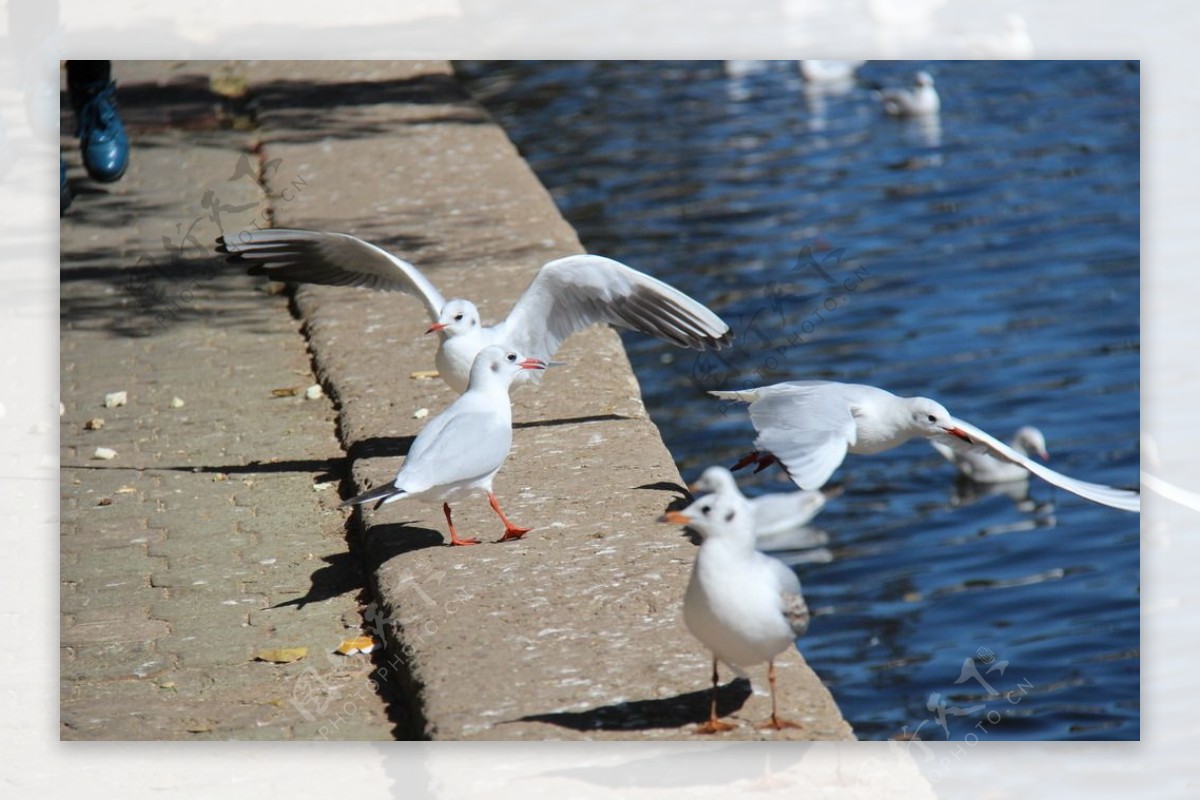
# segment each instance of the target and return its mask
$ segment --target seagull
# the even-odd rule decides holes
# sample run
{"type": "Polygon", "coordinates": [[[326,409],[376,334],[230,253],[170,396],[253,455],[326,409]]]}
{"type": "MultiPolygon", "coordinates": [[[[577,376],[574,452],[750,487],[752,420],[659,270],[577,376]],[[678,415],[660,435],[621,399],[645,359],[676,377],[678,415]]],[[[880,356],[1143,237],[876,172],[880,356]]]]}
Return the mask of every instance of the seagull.
{"type": "Polygon", "coordinates": [[[967,37],[962,42],[973,57],[985,59],[1032,59],[1036,48],[1028,31],[1026,20],[1020,15],[1014,13],[1006,16],[1004,33],[967,37]]]}
{"type": "Polygon", "coordinates": [[[684,596],[683,617],[688,630],[713,653],[710,717],[696,732],[708,734],[731,730],[735,726],[717,719],[718,660],[745,677],[745,668],[767,661],[772,703],[771,718],[761,727],[778,729],[800,726],[777,715],[775,659],[807,631],[810,616],[797,576],[783,563],[754,549],[753,515],[744,498],[712,494],[699,497],[686,510],[669,512],[658,520],[690,527],[703,537],[684,596]]]}
{"type": "MultiPolygon", "coordinates": [[[[956,440],[950,444],[936,440],[929,440],[934,449],[956,467],[962,475],[974,482],[988,484],[1018,482],[1028,479],[1029,471],[1019,464],[997,458],[984,451],[974,449],[956,440]]],[[[1049,460],[1043,433],[1035,427],[1023,426],[1016,431],[1011,442],[1011,448],[1026,458],[1032,453],[1038,455],[1044,462],[1049,460]]]]}
{"type": "Polygon", "coordinates": [[[906,116],[921,117],[937,115],[940,109],[940,100],[931,75],[923,70],[915,74],[912,88],[904,89],[886,89],[879,93],[885,113],[892,116],[906,116]]]}
{"type": "Polygon", "coordinates": [[[710,391],[715,397],[749,403],[750,418],[758,434],[754,450],[732,468],[736,469],[756,462],[758,471],[778,461],[795,483],[803,489],[815,489],[824,485],[848,453],[870,454],[888,450],[918,436],[944,440],[955,438],[1023,468],[1051,484],[1093,502],[1128,511],[1140,512],[1140,496],[1137,492],[1081,481],[1048,469],[971,424],[951,416],[941,404],[924,397],[903,398],[873,386],[823,381],[796,381],[741,391],[710,391]]]}
{"type": "Polygon", "coordinates": [[[802,490],[797,492],[764,494],[754,498],[746,498],[741,492],[732,473],[726,468],[714,465],[707,468],[696,481],[688,486],[693,493],[703,492],[740,498],[748,503],[753,515],[753,526],[757,548],[767,550],[765,544],[775,535],[798,528],[810,522],[824,506],[829,498],[841,493],[841,487],[826,488],[821,490],[802,490]]]}
{"type": "Polygon", "coordinates": [[[820,60],[799,60],[798,67],[801,75],[808,83],[844,83],[852,81],[857,70],[866,61],[820,60]]]}
{"type": "Polygon", "coordinates": [[[509,386],[520,375],[531,375],[523,371],[546,369],[546,363],[493,344],[478,352],[471,369],[468,387],[444,412],[431,419],[416,437],[394,481],[344,501],[341,506],[361,505],[376,500],[375,510],[384,504],[407,498],[429,501],[441,501],[453,546],[478,544],[478,539],[459,539],[452,520],[450,503],[485,491],[491,507],[506,526],[501,542],[518,539],[532,529],[516,527],[505,516],[492,490],[492,481],[507,457],[512,445],[512,425],[509,386]]]}
{"type": "Polygon", "coordinates": [[[547,363],[568,336],[595,323],[606,323],[650,334],[682,348],[719,350],[733,340],[729,326],[705,306],[667,284],[611,259],[595,255],[574,255],[552,261],[542,267],[504,320],[492,326],[483,327],[477,307],[467,299],[444,299],[432,282],[411,264],[374,245],[347,234],[293,229],[250,230],[218,238],[218,252],[229,254],[230,261],[250,263],[249,275],[265,275],[275,280],[398,291],[415,295],[423,302],[433,323],[426,331],[442,337],[435,361],[441,378],[458,393],[465,391],[475,355],[483,348],[497,343],[547,363]]]}

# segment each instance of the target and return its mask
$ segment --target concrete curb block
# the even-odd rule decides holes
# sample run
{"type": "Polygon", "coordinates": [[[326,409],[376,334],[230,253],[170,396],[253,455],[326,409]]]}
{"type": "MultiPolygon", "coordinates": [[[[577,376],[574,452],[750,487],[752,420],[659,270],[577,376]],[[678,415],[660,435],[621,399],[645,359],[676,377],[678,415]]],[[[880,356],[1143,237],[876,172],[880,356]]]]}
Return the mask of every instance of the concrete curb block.
{"type": "MultiPolygon", "coordinates": [[[[683,490],[678,471],[641,403],[639,388],[615,332],[597,327],[571,339],[557,356],[569,364],[548,374],[540,387],[514,391],[514,448],[495,489],[511,520],[535,529],[520,541],[497,546],[500,525],[483,500],[454,508],[459,532],[485,540],[479,547],[446,549],[441,508],[402,502],[362,514],[364,555],[374,582],[388,644],[378,675],[399,682],[412,702],[413,735],[437,739],[691,739],[691,724],[707,715],[708,653],[684,629],[679,609],[695,549],[676,529],[654,521],[683,490]]],[[[503,315],[543,262],[584,250],[547,193],[500,129],[458,88],[448,63],[384,63],[258,62],[250,68],[251,91],[259,100],[268,185],[276,194],[276,225],[346,231],[385,247],[424,270],[447,296],[476,300],[486,322],[503,315]]],[[[411,298],[357,290],[305,286],[296,295],[320,378],[339,405],[340,437],[351,458],[355,489],[390,481],[424,420],[414,416],[421,408],[435,416],[455,397],[443,383],[410,378],[411,371],[432,369],[435,340],[420,335],[428,323],[420,304],[411,298]]],[[[778,663],[783,710],[806,728],[771,736],[749,725],[767,718],[770,700],[740,683],[726,686],[722,697],[742,726],[722,739],[853,739],[827,690],[794,652],[778,663]]]]}

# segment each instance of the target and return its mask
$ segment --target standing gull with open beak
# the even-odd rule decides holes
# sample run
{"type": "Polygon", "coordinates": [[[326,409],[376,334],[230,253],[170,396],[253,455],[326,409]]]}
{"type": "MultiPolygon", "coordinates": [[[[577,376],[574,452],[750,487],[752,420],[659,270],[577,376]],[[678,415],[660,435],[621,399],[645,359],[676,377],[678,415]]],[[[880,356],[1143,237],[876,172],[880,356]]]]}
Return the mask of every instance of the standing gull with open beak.
{"type": "Polygon", "coordinates": [[[497,345],[492,345],[480,351],[473,362],[467,390],[443,412],[431,420],[416,437],[394,481],[347,500],[343,506],[377,502],[375,507],[405,498],[441,502],[451,538],[450,545],[478,544],[478,539],[459,539],[453,524],[450,503],[485,491],[492,507],[506,527],[501,541],[516,540],[532,529],[516,527],[505,516],[492,490],[492,482],[510,452],[512,441],[512,424],[509,386],[518,376],[545,369],[545,363],[497,345]]]}
{"type": "Polygon", "coordinates": [[[772,708],[770,718],[761,728],[783,729],[800,725],[778,717],[774,660],[808,630],[809,614],[797,576],[785,564],[754,549],[753,515],[743,497],[712,494],[700,497],[682,512],[669,512],[658,520],[690,527],[703,537],[685,593],[683,613],[687,629],[713,652],[710,718],[696,732],[710,734],[733,729],[733,725],[719,720],[717,714],[718,660],[745,677],[747,667],[767,661],[772,708]]]}

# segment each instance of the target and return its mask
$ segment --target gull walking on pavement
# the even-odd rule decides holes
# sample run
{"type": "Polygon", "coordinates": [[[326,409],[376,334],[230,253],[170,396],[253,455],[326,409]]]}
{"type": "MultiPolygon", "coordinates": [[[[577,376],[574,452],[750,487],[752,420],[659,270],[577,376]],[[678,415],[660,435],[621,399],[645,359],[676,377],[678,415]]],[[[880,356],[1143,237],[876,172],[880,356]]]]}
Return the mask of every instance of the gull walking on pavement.
{"type": "Polygon", "coordinates": [[[659,521],[689,526],[703,537],[685,594],[683,615],[686,626],[713,654],[710,718],[696,730],[700,733],[715,733],[734,729],[733,725],[719,720],[717,714],[718,660],[744,676],[748,667],[767,661],[772,707],[771,716],[762,728],[781,729],[800,725],[778,717],[774,660],[808,630],[809,614],[797,576],[781,562],[754,549],[753,516],[745,500],[731,495],[704,495],[681,512],[668,512],[659,521]]]}
{"type": "Polygon", "coordinates": [[[343,506],[377,502],[375,507],[406,498],[441,502],[451,538],[450,545],[478,544],[478,539],[459,539],[453,524],[450,503],[484,492],[491,506],[506,527],[501,541],[516,540],[532,529],[516,527],[505,516],[492,490],[492,481],[508,456],[512,442],[512,426],[509,388],[514,379],[530,371],[545,369],[545,363],[494,344],[480,351],[473,362],[467,391],[424,427],[414,441],[394,481],[347,500],[343,506]]]}
{"type": "Polygon", "coordinates": [[[779,461],[801,489],[816,489],[824,485],[848,453],[871,454],[888,450],[919,436],[946,441],[953,437],[1004,461],[1018,465],[1051,484],[1093,502],[1128,511],[1140,512],[1140,495],[1136,492],[1082,481],[1064,475],[1043,466],[971,424],[951,416],[942,405],[925,397],[903,398],[873,386],[822,381],[795,381],[741,391],[711,391],[716,397],[749,403],[750,418],[758,434],[754,450],[734,466],[733,470],[757,462],[758,470],[779,461]]]}
{"type": "Polygon", "coordinates": [[[606,323],[655,336],[679,347],[701,350],[722,348],[733,340],[729,327],[710,309],[665,283],[614,260],[594,255],[574,255],[544,264],[505,319],[492,326],[483,326],[477,307],[467,299],[445,299],[430,280],[409,263],[371,244],[347,234],[289,229],[253,230],[219,238],[217,251],[230,254],[231,261],[249,262],[251,275],[265,275],[274,280],[401,291],[421,298],[433,323],[425,333],[437,332],[442,337],[435,361],[441,378],[458,393],[465,391],[474,357],[483,348],[496,343],[547,363],[566,337],[595,323],[606,323]]]}

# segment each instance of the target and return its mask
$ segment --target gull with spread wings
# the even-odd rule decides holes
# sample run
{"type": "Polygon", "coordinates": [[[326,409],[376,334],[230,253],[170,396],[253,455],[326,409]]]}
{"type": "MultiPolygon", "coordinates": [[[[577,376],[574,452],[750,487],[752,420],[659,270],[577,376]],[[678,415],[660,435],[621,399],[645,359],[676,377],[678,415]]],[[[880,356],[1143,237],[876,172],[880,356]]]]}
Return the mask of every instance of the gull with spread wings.
{"type": "Polygon", "coordinates": [[[475,304],[466,299],[445,299],[431,281],[411,264],[374,245],[347,234],[293,229],[250,230],[218,238],[218,251],[229,255],[231,261],[249,263],[249,274],[267,276],[275,280],[398,291],[419,297],[433,323],[425,333],[437,332],[442,339],[435,359],[441,378],[458,393],[465,391],[474,357],[483,348],[497,343],[547,363],[568,336],[593,324],[606,323],[652,335],[679,347],[699,350],[724,348],[733,339],[728,325],[702,304],[663,282],[616,261],[597,255],[574,255],[551,261],[542,267],[503,321],[484,327],[475,304]]]}

